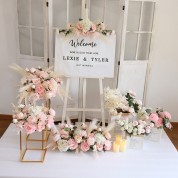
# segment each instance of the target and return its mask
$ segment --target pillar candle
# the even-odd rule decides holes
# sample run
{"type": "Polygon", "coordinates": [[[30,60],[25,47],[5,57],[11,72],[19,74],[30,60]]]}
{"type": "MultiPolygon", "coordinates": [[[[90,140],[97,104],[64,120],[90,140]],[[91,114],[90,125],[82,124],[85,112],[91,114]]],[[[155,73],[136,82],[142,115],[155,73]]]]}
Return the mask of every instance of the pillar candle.
{"type": "Polygon", "coordinates": [[[113,151],[115,152],[119,152],[120,148],[120,145],[116,142],[114,142],[113,145],[113,151]]]}
{"type": "Polygon", "coordinates": [[[122,152],[126,151],[127,142],[126,139],[122,139],[120,143],[120,150],[118,151],[122,152]]]}
{"type": "Polygon", "coordinates": [[[116,141],[119,145],[122,139],[122,136],[121,135],[117,135],[116,137],[116,141]]]}

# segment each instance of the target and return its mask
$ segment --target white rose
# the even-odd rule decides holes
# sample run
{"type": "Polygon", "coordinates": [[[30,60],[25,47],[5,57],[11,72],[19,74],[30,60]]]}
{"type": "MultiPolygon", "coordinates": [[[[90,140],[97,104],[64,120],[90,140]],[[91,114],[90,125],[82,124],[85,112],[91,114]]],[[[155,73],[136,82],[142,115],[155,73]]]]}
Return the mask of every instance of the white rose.
{"type": "Polygon", "coordinates": [[[98,128],[98,131],[101,132],[103,130],[100,128],[98,128]]]}
{"type": "Polygon", "coordinates": [[[112,30],[112,35],[116,34],[115,33],[115,30],[112,30]]]}
{"type": "Polygon", "coordinates": [[[26,107],[24,106],[26,105],[21,104],[17,107],[22,108],[26,107]]]}
{"type": "Polygon", "coordinates": [[[148,134],[152,131],[148,128],[146,130],[147,135],[148,134]]]}
{"type": "Polygon", "coordinates": [[[150,123],[150,127],[154,127],[154,123],[150,123]]]}
{"type": "Polygon", "coordinates": [[[24,69],[28,72],[29,72],[29,69],[28,68],[24,69]]]}
{"type": "Polygon", "coordinates": [[[19,119],[23,119],[24,118],[24,114],[21,112],[20,111],[17,115],[18,120],[19,119]]]}
{"type": "Polygon", "coordinates": [[[66,152],[69,148],[68,141],[66,140],[60,140],[57,142],[59,151],[64,152],[66,152]]]}
{"type": "Polygon", "coordinates": [[[145,133],[145,129],[142,129],[142,133],[145,133]]]}
{"type": "Polygon", "coordinates": [[[138,124],[137,120],[136,122],[135,120],[133,123],[133,126],[137,126],[138,124]]]}
{"type": "Polygon", "coordinates": [[[128,125],[126,125],[123,127],[127,130],[128,129],[128,125]]]}
{"type": "Polygon", "coordinates": [[[16,124],[18,122],[17,119],[13,119],[13,123],[16,124]]]}
{"type": "Polygon", "coordinates": [[[106,139],[102,134],[98,133],[96,134],[94,135],[96,136],[94,136],[97,143],[97,144],[101,145],[99,144],[104,144],[106,140],[106,139]]]}
{"type": "Polygon", "coordinates": [[[32,85],[31,88],[35,89],[35,85],[32,85]]]}
{"type": "Polygon", "coordinates": [[[131,128],[130,127],[127,131],[130,133],[132,133],[133,129],[131,128]]]}
{"type": "Polygon", "coordinates": [[[33,73],[37,70],[36,69],[32,67],[30,70],[31,73],[33,73]]]}

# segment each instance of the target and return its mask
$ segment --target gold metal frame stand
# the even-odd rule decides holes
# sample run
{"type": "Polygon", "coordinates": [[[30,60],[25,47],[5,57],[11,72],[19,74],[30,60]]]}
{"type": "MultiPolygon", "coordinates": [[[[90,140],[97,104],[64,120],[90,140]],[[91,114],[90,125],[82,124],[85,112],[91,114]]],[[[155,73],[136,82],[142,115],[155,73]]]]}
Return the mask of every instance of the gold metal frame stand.
{"type": "Polygon", "coordinates": [[[41,135],[41,139],[39,139],[31,138],[31,135],[26,135],[25,133],[25,139],[23,139],[23,134],[20,130],[20,161],[23,162],[33,162],[35,163],[39,162],[43,163],[44,161],[47,149],[46,146],[47,148],[48,138],[49,140],[50,131],[46,129],[44,130],[40,133],[41,135]],[[26,154],[28,150],[33,150],[33,151],[37,150],[40,151],[41,149],[41,159],[37,160],[31,160],[25,159],[26,154]],[[41,144],[39,148],[29,148],[28,145],[29,142],[41,142],[41,144]]]}

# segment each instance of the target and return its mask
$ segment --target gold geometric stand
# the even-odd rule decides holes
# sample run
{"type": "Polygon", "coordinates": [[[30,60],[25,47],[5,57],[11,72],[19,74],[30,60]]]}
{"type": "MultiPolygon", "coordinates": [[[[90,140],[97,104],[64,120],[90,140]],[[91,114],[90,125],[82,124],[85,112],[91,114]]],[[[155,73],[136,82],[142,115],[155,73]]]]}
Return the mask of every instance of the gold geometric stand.
{"type": "Polygon", "coordinates": [[[24,133],[22,133],[20,130],[20,160],[21,162],[38,163],[43,163],[44,161],[47,149],[46,146],[47,148],[47,143],[49,138],[50,132],[50,131],[46,129],[39,133],[39,134],[41,138],[38,138],[38,139],[31,137],[33,136],[37,133],[30,134],[32,135],[28,135],[24,133]],[[41,159],[36,160],[26,159],[25,158],[27,154],[28,151],[41,151],[41,159]],[[39,145],[38,148],[34,147],[29,147],[30,142],[31,143],[40,143],[40,147],[39,145]],[[23,134],[24,135],[25,138],[23,138],[23,134]]]}

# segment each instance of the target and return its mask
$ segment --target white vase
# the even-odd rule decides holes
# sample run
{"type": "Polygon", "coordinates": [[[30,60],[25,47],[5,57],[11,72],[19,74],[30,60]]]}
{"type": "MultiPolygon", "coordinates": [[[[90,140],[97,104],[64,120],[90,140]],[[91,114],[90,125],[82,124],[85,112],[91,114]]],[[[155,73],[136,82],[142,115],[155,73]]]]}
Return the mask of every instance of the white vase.
{"type": "Polygon", "coordinates": [[[160,141],[162,136],[163,128],[156,128],[154,127],[149,135],[145,137],[145,139],[150,141],[159,142],[160,141]]]}
{"type": "Polygon", "coordinates": [[[143,149],[144,139],[144,135],[132,136],[134,135],[130,136],[127,136],[127,141],[128,145],[127,148],[130,149],[142,150],[143,149]]]}

